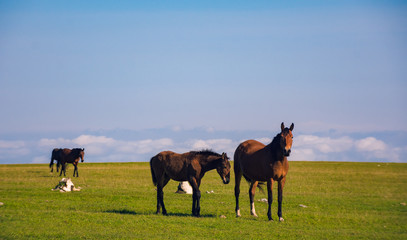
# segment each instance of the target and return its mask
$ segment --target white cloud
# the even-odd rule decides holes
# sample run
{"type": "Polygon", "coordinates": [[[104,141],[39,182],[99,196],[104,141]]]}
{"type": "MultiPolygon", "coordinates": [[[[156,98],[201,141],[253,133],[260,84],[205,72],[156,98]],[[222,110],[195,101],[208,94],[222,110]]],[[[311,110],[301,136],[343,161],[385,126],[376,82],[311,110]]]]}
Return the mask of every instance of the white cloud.
{"type": "Polygon", "coordinates": [[[65,139],[61,138],[55,139],[41,139],[38,144],[45,151],[49,154],[50,149],[57,147],[66,148],[80,147],[85,149],[85,159],[87,159],[89,155],[95,161],[120,161],[121,158],[124,161],[130,161],[136,159],[141,155],[146,154],[155,154],[160,151],[166,150],[174,144],[173,140],[168,138],[154,139],[147,139],[136,141],[126,141],[118,140],[104,136],[82,135],[73,139],[65,139]]]}
{"type": "Polygon", "coordinates": [[[270,144],[273,139],[266,137],[262,138],[254,139],[266,145],[270,144]]]}
{"type": "Polygon", "coordinates": [[[173,144],[173,140],[168,138],[161,138],[163,139],[151,140],[153,139],[148,139],[139,141],[131,142],[123,142],[123,146],[130,145],[126,147],[129,149],[130,146],[133,147],[135,153],[142,154],[150,153],[156,151],[161,151],[166,149],[172,146],[173,144]]]}
{"type": "Polygon", "coordinates": [[[25,146],[25,143],[22,141],[8,141],[0,140],[0,149],[16,149],[21,148],[25,146]]]}
{"type": "Polygon", "coordinates": [[[349,150],[353,147],[354,141],[349,137],[343,137],[335,139],[333,139],[329,137],[320,137],[312,135],[300,135],[300,136],[294,138],[293,144],[295,147],[302,148],[311,148],[319,151],[323,153],[341,152],[349,150]]]}
{"type": "Polygon", "coordinates": [[[84,145],[84,146],[88,145],[97,144],[101,144],[107,146],[111,146],[115,144],[116,140],[103,136],[102,136],[83,135],[82,135],[72,140],[73,143],[80,145],[84,145]]]}
{"type": "Polygon", "coordinates": [[[10,141],[0,140],[0,159],[5,159],[5,160],[23,156],[30,154],[30,150],[27,145],[24,141],[10,141]]]}
{"type": "MultiPolygon", "coordinates": [[[[93,162],[120,161],[148,161],[154,155],[161,151],[168,150],[181,153],[193,150],[211,149],[219,153],[226,152],[232,160],[234,152],[241,141],[228,138],[198,139],[188,139],[176,141],[170,138],[163,138],[155,139],[149,138],[138,140],[122,140],[106,136],[86,135],[81,135],[73,139],[61,138],[44,138],[37,141],[12,141],[0,140],[0,162],[4,163],[12,161],[39,163],[49,162],[50,155],[53,148],[58,147],[72,148],[77,147],[85,148],[85,161],[93,162]]],[[[294,137],[292,152],[289,160],[328,161],[391,161],[395,162],[404,161],[407,155],[407,146],[402,145],[392,146],[381,140],[374,137],[369,137],[358,139],[347,136],[337,137],[322,137],[314,135],[299,135],[294,137]]],[[[269,144],[273,139],[265,137],[255,139],[265,144],[269,144]]]]}
{"type": "Polygon", "coordinates": [[[399,162],[400,160],[400,154],[402,149],[397,147],[393,148],[392,148],[382,141],[377,139],[373,137],[369,137],[356,141],[356,147],[357,151],[361,152],[368,158],[384,159],[390,161],[399,162]]]}
{"type": "Polygon", "coordinates": [[[317,159],[316,155],[313,149],[311,148],[298,148],[294,149],[293,150],[290,159],[297,160],[310,161],[323,160],[320,158],[321,159],[317,159]]]}
{"type": "Polygon", "coordinates": [[[40,140],[38,143],[39,146],[42,147],[47,147],[54,148],[63,146],[67,146],[72,144],[72,141],[67,139],[61,138],[54,139],[42,138],[44,139],[40,139],[40,140]]]}
{"type": "Polygon", "coordinates": [[[234,152],[235,148],[237,147],[238,143],[230,139],[215,139],[203,140],[199,139],[201,140],[194,140],[188,145],[191,145],[192,150],[212,149],[215,151],[221,152],[225,152],[231,157],[234,152]]]}
{"type": "Polygon", "coordinates": [[[386,151],[388,148],[388,146],[382,141],[375,139],[377,138],[371,137],[367,137],[356,142],[356,147],[358,151],[365,151],[369,152],[376,151],[386,151]]]}
{"type": "Polygon", "coordinates": [[[44,156],[37,156],[39,157],[34,157],[31,163],[38,163],[36,164],[43,163],[48,163],[50,162],[50,158],[48,158],[44,156]]]}

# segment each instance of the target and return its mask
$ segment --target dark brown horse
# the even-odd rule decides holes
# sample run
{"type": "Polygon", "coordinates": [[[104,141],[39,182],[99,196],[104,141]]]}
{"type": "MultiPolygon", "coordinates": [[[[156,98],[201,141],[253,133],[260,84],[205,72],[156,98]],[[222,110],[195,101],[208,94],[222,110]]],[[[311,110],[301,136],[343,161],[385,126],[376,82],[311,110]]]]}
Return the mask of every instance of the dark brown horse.
{"type": "Polygon", "coordinates": [[[211,151],[205,150],[207,151],[193,151],[182,154],[175,153],[170,151],[161,152],[152,158],[151,157],[150,164],[153,182],[157,187],[157,214],[160,213],[161,206],[163,215],[168,215],[163,200],[163,189],[170,179],[177,181],[188,181],[193,189],[193,194],[192,215],[199,217],[200,215],[200,200],[201,194],[199,188],[201,180],[206,172],[211,170],[216,169],[224,184],[228,184],[230,180],[230,166],[229,159],[225,152],[221,155],[211,151]]]}
{"type": "Polygon", "coordinates": [[[59,172],[59,168],[61,164],[60,161],[60,155],[61,157],[60,152],[63,150],[59,148],[54,148],[52,152],[50,165],[48,166],[51,168],[51,172],[53,172],[53,164],[55,159],[57,162],[57,172],[59,172]]]}
{"type": "Polygon", "coordinates": [[[84,148],[74,148],[73,150],[65,148],[60,151],[60,160],[62,167],[60,174],[60,177],[63,171],[65,177],[66,169],[66,163],[71,163],[73,164],[75,169],[73,175],[74,177],[76,172],[76,177],[78,177],[78,170],[77,166],[79,162],[79,160],[80,158],[82,163],[84,160],[84,148]]]}
{"type": "Polygon", "coordinates": [[[251,214],[257,218],[254,205],[254,200],[255,190],[259,182],[267,182],[268,198],[268,219],[273,221],[271,214],[271,206],[273,198],[272,194],[273,182],[278,181],[278,213],[279,221],[284,221],[281,208],[282,206],[283,190],[289,166],[287,159],[291,151],[294,123],[290,127],[286,129],[283,122],[281,125],[281,132],[274,138],[270,144],[266,146],[258,141],[252,140],[245,141],[239,145],[235,152],[234,157],[235,185],[236,211],[236,216],[240,217],[239,199],[240,189],[240,183],[242,176],[250,183],[249,195],[251,207],[251,214]]]}

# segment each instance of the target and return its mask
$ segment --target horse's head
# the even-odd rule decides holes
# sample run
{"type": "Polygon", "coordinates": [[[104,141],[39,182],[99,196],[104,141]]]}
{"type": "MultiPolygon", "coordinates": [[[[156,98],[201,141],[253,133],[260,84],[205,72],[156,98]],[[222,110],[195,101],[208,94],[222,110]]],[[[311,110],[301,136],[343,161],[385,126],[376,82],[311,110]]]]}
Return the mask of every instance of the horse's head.
{"type": "Polygon", "coordinates": [[[285,128],[284,123],[282,123],[281,126],[281,130],[280,137],[281,135],[280,141],[280,145],[283,150],[283,154],[288,157],[290,155],[291,151],[292,144],[293,140],[293,135],[292,133],[294,126],[293,122],[290,127],[291,128],[285,128]]]}
{"type": "Polygon", "coordinates": [[[81,158],[81,162],[84,162],[84,153],[85,155],[84,150],[85,150],[83,147],[82,149],[78,149],[80,150],[79,153],[79,157],[81,158]]]}
{"type": "Polygon", "coordinates": [[[219,163],[216,168],[216,169],[222,180],[224,184],[228,184],[230,181],[230,172],[231,166],[229,160],[226,153],[222,153],[222,155],[219,163]]]}

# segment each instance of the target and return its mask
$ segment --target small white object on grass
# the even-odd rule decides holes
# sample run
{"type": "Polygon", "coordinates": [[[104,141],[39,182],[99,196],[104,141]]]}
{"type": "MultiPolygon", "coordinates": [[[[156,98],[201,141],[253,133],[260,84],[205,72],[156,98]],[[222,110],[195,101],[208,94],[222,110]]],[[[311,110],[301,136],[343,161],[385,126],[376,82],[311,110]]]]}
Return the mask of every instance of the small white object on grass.
{"type": "Polygon", "coordinates": [[[191,194],[193,193],[193,189],[192,188],[188,182],[189,181],[183,181],[182,183],[181,181],[178,187],[178,191],[177,189],[176,193],[182,193],[191,194]]]}

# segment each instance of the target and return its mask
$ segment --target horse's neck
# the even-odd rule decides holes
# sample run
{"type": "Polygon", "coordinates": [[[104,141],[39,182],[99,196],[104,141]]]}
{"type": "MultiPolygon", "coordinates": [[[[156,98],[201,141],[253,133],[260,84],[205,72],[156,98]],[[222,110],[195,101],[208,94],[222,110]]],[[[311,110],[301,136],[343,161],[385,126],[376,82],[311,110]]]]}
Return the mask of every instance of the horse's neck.
{"type": "Polygon", "coordinates": [[[205,172],[208,171],[215,169],[217,165],[216,162],[218,159],[218,157],[213,156],[209,156],[211,157],[203,158],[201,160],[201,165],[203,169],[205,172]]]}
{"type": "Polygon", "coordinates": [[[276,136],[270,144],[266,146],[271,156],[271,161],[282,161],[286,160],[286,157],[284,157],[283,152],[283,150],[280,145],[278,141],[280,136],[276,136]]]}

